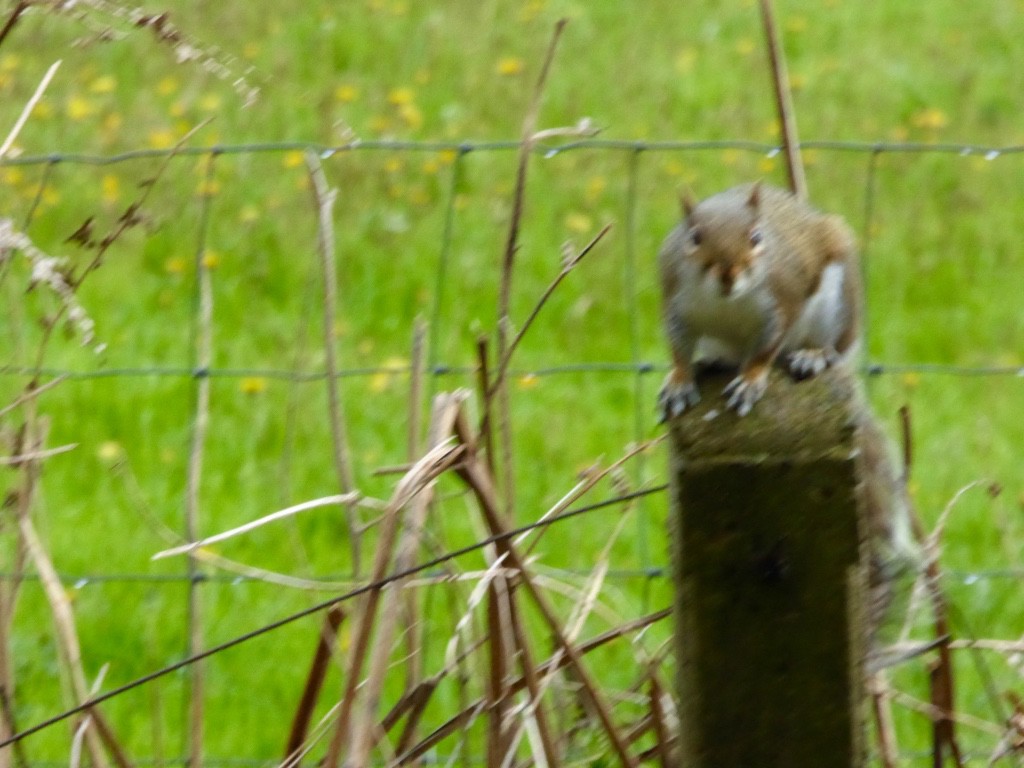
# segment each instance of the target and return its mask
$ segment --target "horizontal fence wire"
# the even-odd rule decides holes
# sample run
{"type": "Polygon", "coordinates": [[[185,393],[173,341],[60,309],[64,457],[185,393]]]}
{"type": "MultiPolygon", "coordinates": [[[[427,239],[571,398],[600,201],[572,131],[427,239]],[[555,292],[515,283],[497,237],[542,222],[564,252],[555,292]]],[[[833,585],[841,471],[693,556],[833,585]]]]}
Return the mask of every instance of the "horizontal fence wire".
{"type": "MultiPolygon", "coordinates": [[[[417,152],[455,152],[466,154],[473,152],[518,151],[522,144],[517,141],[428,141],[356,140],[345,144],[335,145],[306,142],[266,142],[231,144],[216,144],[205,147],[191,147],[132,150],[115,154],[67,153],[58,152],[2,158],[0,166],[34,166],[60,163],[103,166],[144,159],[160,159],[174,156],[185,157],[311,151],[325,158],[346,152],[366,151],[417,152]]],[[[736,140],[690,141],[654,141],[588,139],[555,144],[537,142],[533,153],[551,158],[561,153],[584,150],[603,150],[636,152],[721,151],[736,150],[775,156],[782,152],[782,147],[774,143],[736,140]]],[[[1024,144],[993,146],[967,143],[877,142],[820,140],[800,142],[802,150],[820,150],[866,154],[949,154],[967,157],[983,157],[992,161],[1000,156],[1024,153],[1024,144]]]]}

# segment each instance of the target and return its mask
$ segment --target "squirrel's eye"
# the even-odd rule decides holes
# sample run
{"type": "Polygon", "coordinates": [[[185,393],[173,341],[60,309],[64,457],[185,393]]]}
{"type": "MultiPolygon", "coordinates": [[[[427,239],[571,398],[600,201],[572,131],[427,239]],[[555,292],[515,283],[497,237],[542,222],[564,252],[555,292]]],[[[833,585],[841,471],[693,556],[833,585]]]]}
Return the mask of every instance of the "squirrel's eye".
{"type": "Polygon", "coordinates": [[[750,231],[749,238],[750,245],[755,248],[761,245],[763,241],[763,234],[759,227],[755,227],[750,231]]]}
{"type": "Polygon", "coordinates": [[[693,246],[700,246],[702,242],[702,237],[701,233],[699,229],[694,228],[690,230],[689,235],[690,244],[693,246]]]}

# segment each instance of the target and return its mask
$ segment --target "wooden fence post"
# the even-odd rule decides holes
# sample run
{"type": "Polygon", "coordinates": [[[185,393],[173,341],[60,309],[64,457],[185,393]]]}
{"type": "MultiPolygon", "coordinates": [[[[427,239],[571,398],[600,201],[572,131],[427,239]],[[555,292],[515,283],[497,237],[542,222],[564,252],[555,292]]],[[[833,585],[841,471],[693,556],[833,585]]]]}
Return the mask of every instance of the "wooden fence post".
{"type": "Polygon", "coordinates": [[[795,383],[774,371],[767,394],[743,419],[726,409],[719,393],[730,377],[711,377],[701,380],[702,404],[670,425],[670,488],[680,718],[679,765],[683,768],[813,768],[863,765],[863,666],[864,640],[862,554],[856,384],[848,371],[836,368],[810,381],[795,383]]]}

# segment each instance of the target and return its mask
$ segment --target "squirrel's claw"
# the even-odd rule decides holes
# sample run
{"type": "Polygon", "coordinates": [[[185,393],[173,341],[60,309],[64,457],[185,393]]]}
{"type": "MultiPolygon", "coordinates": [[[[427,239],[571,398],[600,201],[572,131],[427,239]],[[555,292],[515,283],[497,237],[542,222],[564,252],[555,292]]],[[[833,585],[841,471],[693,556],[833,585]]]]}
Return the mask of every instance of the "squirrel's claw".
{"type": "Polygon", "coordinates": [[[821,373],[835,362],[835,353],[824,349],[809,348],[795,351],[790,355],[788,361],[790,373],[798,380],[810,378],[821,373]]]}
{"type": "Polygon", "coordinates": [[[664,423],[682,414],[689,408],[696,406],[700,401],[699,391],[692,381],[679,381],[671,372],[662,386],[658,396],[657,408],[660,415],[659,423],[664,423]]]}
{"type": "Polygon", "coordinates": [[[767,388],[767,377],[764,372],[753,376],[741,374],[731,381],[723,390],[723,394],[728,397],[727,406],[735,410],[740,417],[745,416],[750,413],[754,405],[764,394],[767,388]]]}

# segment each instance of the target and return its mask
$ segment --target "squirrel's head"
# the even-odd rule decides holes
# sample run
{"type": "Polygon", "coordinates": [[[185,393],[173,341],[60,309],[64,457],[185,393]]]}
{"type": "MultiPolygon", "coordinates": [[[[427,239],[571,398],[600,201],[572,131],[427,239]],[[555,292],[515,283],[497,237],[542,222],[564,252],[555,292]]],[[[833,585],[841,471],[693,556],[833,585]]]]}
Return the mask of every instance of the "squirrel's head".
{"type": "Polygon", "coordinates": [[[764,250],[764,232],[761,225],[760,209],[761,187],[759,182],[749,187],[735,188],[696,203],[689,192],[684,193],[681,200],[684,217],[683,256],[697,265],[708,290],[717,290],[722,297],[742,295],[755,284],[760,258],[764,250]]]}

